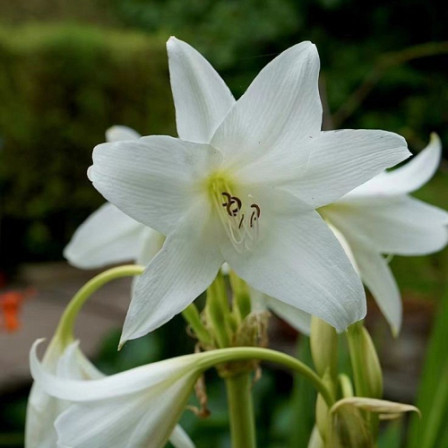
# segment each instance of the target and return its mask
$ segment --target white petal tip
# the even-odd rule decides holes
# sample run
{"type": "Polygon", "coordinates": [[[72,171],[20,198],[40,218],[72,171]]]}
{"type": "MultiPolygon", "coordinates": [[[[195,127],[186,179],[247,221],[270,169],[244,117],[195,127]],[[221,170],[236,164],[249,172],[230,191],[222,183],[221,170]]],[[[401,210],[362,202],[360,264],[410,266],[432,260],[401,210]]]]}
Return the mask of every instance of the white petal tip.
{"type": "Polygon", "coordinates": [[[93,166],[94,165],[90,166],[89,167],[87,170],[87,176],[90,181],[93,182],[93,166]]]}
{"type": "Polygon", "coordinates": [[[168,40],[167,39],[167,44],[166,44],[168,48],[179,43],[181,41],[174,36],[170,36],[168,40]]]}
{"type": "Polygon", "coordinates": [[[112,142],[128,140],[136,140],[140,138],[140,134],[133,129],[127,126],[119,125],[115,125],[107,129],[105,134],[107,142],[112,142]]]}
{"type": "Polygon", "coordinates": [[[430,140],[429,144],[431,145],[435,145],[439,147],[441,150],[441,142],[440,138],[437,133],[433,132],[430,135],[430,140]]]}

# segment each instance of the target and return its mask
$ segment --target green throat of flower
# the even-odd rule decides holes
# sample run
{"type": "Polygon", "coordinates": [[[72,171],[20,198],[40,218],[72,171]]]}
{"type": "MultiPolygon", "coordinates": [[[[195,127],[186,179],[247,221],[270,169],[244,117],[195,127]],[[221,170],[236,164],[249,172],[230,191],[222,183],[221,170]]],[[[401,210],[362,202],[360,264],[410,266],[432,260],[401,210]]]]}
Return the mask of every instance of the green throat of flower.
{"type": "Polygon", "coordinates": [[[251,250],[258,239],[259,235],[259,222],[261,215],[261,208],[256,202],[251,194],[240,194],[241,189],[237,188],[234,181],[228,176],[219,173],[209,177],[207,184],[208,193],[217,214],[229,238],[237,252],[241,253],[246,250],[251,250]]]}

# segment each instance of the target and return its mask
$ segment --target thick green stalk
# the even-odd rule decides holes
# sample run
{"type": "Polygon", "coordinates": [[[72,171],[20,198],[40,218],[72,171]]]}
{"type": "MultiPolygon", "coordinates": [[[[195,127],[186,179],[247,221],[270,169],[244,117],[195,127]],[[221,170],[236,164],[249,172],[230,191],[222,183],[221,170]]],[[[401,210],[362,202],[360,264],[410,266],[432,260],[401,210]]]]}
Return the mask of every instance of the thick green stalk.
{"type": "Polygon", "coordinates": [[[232,444],[232,448],[256,448],[256,438],[253,405],[252,395],[251,391],[252,387],[252,379],[250,373],[244,373],[226,378],[226,384],[230,423],[232,444]]]}

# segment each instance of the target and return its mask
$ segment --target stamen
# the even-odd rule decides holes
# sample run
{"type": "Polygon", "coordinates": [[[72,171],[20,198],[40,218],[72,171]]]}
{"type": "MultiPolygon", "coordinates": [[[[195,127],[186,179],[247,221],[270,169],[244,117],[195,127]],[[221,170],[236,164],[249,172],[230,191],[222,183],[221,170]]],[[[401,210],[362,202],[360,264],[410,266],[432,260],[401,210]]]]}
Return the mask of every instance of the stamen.
{"type": "Polygon", "coordinates": [[[259,229],[258,221],[261,215],[261,210],[259,205],[255,203],[252,195],[248,195],[246,198],[235,195],[225,177],[217,176],[210,180],[209,186],[211,195],[219,218],[232,244],[237,252],[241,253],[245,250],[251,250],[258,239],[259,229]]]}

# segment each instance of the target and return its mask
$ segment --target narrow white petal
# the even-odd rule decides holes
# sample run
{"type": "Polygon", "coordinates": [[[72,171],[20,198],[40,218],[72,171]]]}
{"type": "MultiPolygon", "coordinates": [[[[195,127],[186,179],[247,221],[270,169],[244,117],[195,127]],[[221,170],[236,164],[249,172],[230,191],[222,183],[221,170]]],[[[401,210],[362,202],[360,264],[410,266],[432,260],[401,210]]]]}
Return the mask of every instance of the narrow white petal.
{"type": "Polygon", "coordinates": [[[196,372],[196,356],[190,355],[170,359],[135,368],[118,374],[88,381],[84,379],[71,379],[61,378],[49,372],[39,360],[36,351],[42,340],[37,340],[33,345],[30,352],[30,367],[32,376],[41,389],[51,395],[63,400],[82,402],[88,402],[98,400],[103,400],[125,396],[140,392],[150,387],[154,390],[163,390],[167,382],[173,382],[180,378],[187,377],[187,373],[196,372]]]}
{"type": "Polygon", "coordinates": [[[220,154],[208,145],[195,144],[165,136],[142,137],[140,140],[100,144],[93,150],[93,164],[89,169],[88,174],[94,185],[106,198],[131,217],[155,229],[164,234],[168,234],[191,206],[196,197],[193,187],[209,168],[220,162],[220,154]]]}
{"type": "Polygon", "coordinates": [[[134,339],[148,333],[169,320],[175,315],[182,311],[206,289],[214,279],[224,260],[219,252],[210,212],[204,200],[204,204],[198,203],[185,218],[174,232],[168,236],[162,248],[141,276],[136,281],[132,299],[124,325],[120,345],[130,339],[134,339]]]}
{"type": "MultiPolygon", "coordinates": [[[[54,423],[56,419],[60,414],[69,404],[68,402],[48,395],[37,383],[34,383],[31,389],[27,407],[25,438],[25,446],[28,448],[47,448],[56,446],[57,437],[54,423]]],[[[78,379],[94,379],[102,377],[102,374],[88,361],[79,349],[77,343],[70,344],[63,353],[62,347],[57,341],[53,340],[50,344],[42,363],[41,368],[49,374],[58,374],[65,378],[78,379]]]]}
{"type": "Polygon", "coordinates": [[[252,311],[255,312],[265,311],[270,309],[281,318],[298,331],[307,335],[310,333],[311,315],[299,309],[284,302],[268,296],[250,287],[250,292],[252,311]]]}
{"type": "Polygon", "coordinates": [[[163,246],[165,240],[165,236],[158,232],[148,227],[146,227],[142,235],[140,246],[140,251],[137,258],[137,264],[144,266],[148,265],[149,263],[155,256],[160,250],[163,246]]]}
{"type": "Polygon", "coordinates": [[[374,248],[377,252],[385,254],[414,255],[424,255],[440,250],[448,243],[448,213],[442,210],[410,197],[404,196],[396,196],[381,200],[366,199],[355,201],[340,202],[321,209],[321,213],[349,239],[355,238],[367,246],[374,248]]]}
{"type": "MultiPolygon", "coordinates": [[[[56,373],[38,360],[36,350],[41,341],[36,341],[31,349],[30,358],[31,371],[40,394],[47,399],[40,411],[43,417],[49,412],[48,426],[40,428],[40,434],[46,437],[43,444],[31,443],[30,447],[46,448],[50,446],[56,446],[54,423],[58,434],[58,446],[85,447],[107,446],[112,448],[149,446],[162,447],[171,435],[201,370],[197,365],[197,355],[191,355],[147,365],[108,377],[89,379],[84,367],[87,360],[80,361],[81,354],[76,343],[70,345],[59,360],[56,373]],[[62,400],[69,400],[78,403],[70,404],[62,400]],[[48,397],[47,393],[59,398],[48,397]]],[[[179,443],[183,440],[186,448],[186,435],[182,438],[178,429],[173,436],[179,443]]],[[[35,429],[40,426],[27,422],[29,429],[35,429]]],[[[31,436],[40,435],[36,433],[27,435],[27,440],[34,440],[31,436]]],[[[42,418],[39,423],[44,424],[42,418]]]]}
{"type": "Polygon", "coordinates": [[[286,303],[266,295],[250,287],[251,309],[252,307],[252,312],[261,312],[270,309],[281,318],[291,325],[296,330],[305,334],[309,334],[310,330],[311,316],[307,313],[297,308],[286,303]]]}
{"type": "Polygon", "coordinates": [[[171,36],[167,43],[169,62],[170,77],[176,112],[176,119],[178,134],[181,139],[194,142],[208,143],[216,129],[231,108],[235,101],[230,91],[222,79],[205,58],[188,44],[171,36]]]}
{"type": "Polygon", "coordinates": [[[129,127],[120,125],[115,125],[106,130],[106,139],[108,142],[112,142],[128,140],[137,140],[141,135],[133,129],[129,127]]]}
{"type": "Polygon", "coordinates": [[[410,155],[407,149],[405,140],[399,135],[385,131],[369,130],[342,130],[323,132],[318,136],[308,140],[306,151],[309,156],[305,170],[301,168],[301,161],[297,164],[300,169],[295,179],[285,179],[285,188],[310,205],[316,208],[335,201],[357,186],[365,182],[385,169],[399,163],[410,155]]]}
{"type": "Polygon", "coordinates": [[[288,304],[284,302],[271,297],[267,297],[267,306],[273,311],[281,318],[298,331],[304,334],[308,335],[310,334],[311,316],[310,314],[303,311],[294,306],[288,304]]]}
{"type": "Polygon", "coordinates": [[[344,235],[335,227],[330,223],[326,222],[337,238],[355,269],[361,277],[363,283],[367,286],[390,325],[393,334],[396,335],[400,331],[402,316],[402,308],[401,299],[398,287],[386,260],[375,250],[351,238],[349,243],[344,235]]]}
{"type": "Polygon", "coordinates": [[[402,166],[391,171],[384,172],[347,194],[344,199],[352,198],[371,197],[379,197],[404,194],[412,192],[418,189],[428,182],[435,173],[439,165],[442,151],[441,142],[437,134],[433,133],[428,146],[402,166]]]}
{"type": "Polygon", "coordinates": [[[367,247],[352,240],[350,244],[363,281],[370,291],[375,299],[378,305],[391,327],[393,335],[397,335],[400,330],[402,318],[402,306],[400,294],[398,287],[391,271],[384,257],[374,250],[367,247]]]}
{"type": "Polygon", "coordinates": [[[260,312],[267,311],[268,307],[267,303],[268,299],[268,296],[267,296],[263,293],[253,288],[249,287],[251,303],[251,311],[254,312],[260,312]]]}
{"type": "Polygon", "coordinates": [[[259,223],[259,239],[251,250],[238,254],[230,244],[222,244],[222,250],[225,258],[236,273],[253,287],[268,295],[306,312],[317,316],[333,325],[338,331],[342,331],[350,324],[363,318],[365,314],[365,297],[363,288],[359,278],[334,235],[316,212],[290,195],[284,192],[266,191],[259,202],[262,211],[259,223]]]}
{"type": "Polygon", "coordinates": [[[125,214],[112,204],[106,203],[86,219],[75,232],[70,242],[64,250],[64,257],[73,265],[80,268],[89,269],[101,267],[107,265],[126,261],[135,260],[138,256],[140,251],[142,235],[146,227],[125,214]]]}
{"type": "Polygon", "coordinates": [[[186,376],[160,389],[155,390],[149,387],[143,391],[106,400],[100,400],[72,405],[57,419],[55,425],[59,438],[58,442],[65,446],[80,448],[104,447],[113,448],[125,448],[148,447],[161,448],[165,446],[185,406],[193,387],[196,375],[184,375],[186,376]]]}
{"type": "Polygon", "coordinates": [[[179,424],[174,429],[170,437],[170,442],[174,447],[175,448],[195,448],[194,444],[188,435],[179,424]]]}
{"type": "Polygon", "coordinates": [[[278,147],[292,147],[299,151],[298,142],[318,134],[321,128],[322,110],[318,89],[319,57],[315,46],[309,42],[303,42],[286,50],[263,69],[231,110],[213,137],[212,144],[229,155],[233,155],[239,160],[243,157],[253,160],[278,147]]]}

